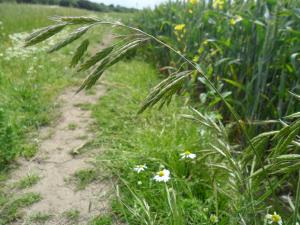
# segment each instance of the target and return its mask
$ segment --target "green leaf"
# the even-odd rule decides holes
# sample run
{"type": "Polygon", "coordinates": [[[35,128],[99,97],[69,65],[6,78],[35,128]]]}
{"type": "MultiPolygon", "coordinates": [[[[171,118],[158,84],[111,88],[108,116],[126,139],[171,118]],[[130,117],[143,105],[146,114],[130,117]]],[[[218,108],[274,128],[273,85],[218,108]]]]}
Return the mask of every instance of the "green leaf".
{"type": "Polygon", "coordinates": [[[300,118],[300,112],[295,112],[297,113],[294,113],[283,118],[289,119],[298,118],[300,118]]]}
{"type": "Polygon", "coordinates": [[[294,94],[296,93],[289,92],[292,96],[299,100],[300,100],[300,95],[294,94]]]}
{"type": "Polygon", "coordinates": [[[229,79],[224,78],[221,80],[223,80],[227,83],[231,85],[240,89],[245,90],[244,84],[243,86],[241,83],[240,83],[236,81],[229,79]]]}

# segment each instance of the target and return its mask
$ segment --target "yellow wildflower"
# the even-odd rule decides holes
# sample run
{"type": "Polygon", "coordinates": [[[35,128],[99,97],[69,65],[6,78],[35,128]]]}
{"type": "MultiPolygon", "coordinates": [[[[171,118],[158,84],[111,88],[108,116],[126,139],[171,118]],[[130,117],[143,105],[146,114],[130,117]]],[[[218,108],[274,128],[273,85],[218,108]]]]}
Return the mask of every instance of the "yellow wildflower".
{"type": "Polygon", "coordinates": [[[177,31],[183,31],[185,27],[185,24],[179,24],[177,25],[173,28],[177,31]]]}
{"type": "Polygon", "coordinates": [[[224,9],[225,0],[214,0],[213,4],[213,8],[217,8],[222,10],[223,9],[224,9]]]}
{"type": "Polygon", "coordinates": [[[189,2],[193,5],[197,4],[198,0],[189,0],[189,2]]]}
{"type": "Polygon", "coordinates": [[[190,9],[187,11],[191,14],[194,12],[192,11],[194,10],[190,9]]]}

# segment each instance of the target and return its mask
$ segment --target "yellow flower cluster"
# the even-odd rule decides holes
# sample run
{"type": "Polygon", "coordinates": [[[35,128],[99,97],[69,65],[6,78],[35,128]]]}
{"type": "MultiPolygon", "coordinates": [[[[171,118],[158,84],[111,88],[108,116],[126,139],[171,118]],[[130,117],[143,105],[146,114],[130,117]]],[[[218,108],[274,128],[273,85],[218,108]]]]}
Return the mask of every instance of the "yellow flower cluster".
{"type": "Polygon", "coordinates": [[[174,27],[175,31],[183,31],[185,28],[185,24],[179,24],[174,27]]]}
{"type": "Polygon", "coordinates": [[[214,0],[213,4],[213,8],[217,8],[222,10],[223,9],[224,9],[225,0],[214,0]]]}
{"type": "Polygon", "coordinates": [[[197,4],[198,0],[189,0],[189,4],[190,3],[193,5],[197,4]]]}
{"type": "Polygon", "coordinates": [[[184,36],[186,32],[185,27],[187,25],[183,24],[177,24],[177,26],[176,24],[174,28],[175,32],[173,33],[175,33],[177,40],[178,41],[180,42],[184,37],[184,36]]]}

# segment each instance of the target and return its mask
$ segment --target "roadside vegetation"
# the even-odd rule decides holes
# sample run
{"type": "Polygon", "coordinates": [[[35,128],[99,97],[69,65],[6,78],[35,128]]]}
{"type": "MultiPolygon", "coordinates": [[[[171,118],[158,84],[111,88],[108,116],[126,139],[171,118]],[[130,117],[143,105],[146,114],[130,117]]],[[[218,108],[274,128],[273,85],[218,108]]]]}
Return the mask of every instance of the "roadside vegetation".
{"type": "MultiPolygon", "coordinates": [[[[71,70],[68,66],[70,62],[68,56],[72,55],[72,49],[67,49],[49,60],[46,51],[55,43],[55,39],[50,41],[46,44],[29,48],[24,48],[24,40],[33,30],[43,26],[49,25],[48,17],[55,15],[67,16],[68,15],[93,15],[91,12],[69,8],[51,8],[44,6],[5,4],[0,4],[0,12],[1,16],[0,27],[0,93],[0,165],[0,170],[5,169],[6,165],[17,156],[32,157],[36,153],[38,142],[34,131],[38,128],[49,124],[54,118],[57,106],[54,105],[54,100],[63,88],[76,82],[71,70]]],[[[108,17],[104,13],[103,16],[108,17]]]]}
{"type": "Polygon", "coordinates": [[[107,95],[102,98],[97,106],[93,109],[94,115],[98,122],[96,128],[100,127],[99,136],[95,141],[94,146],[100,146],[106,150],[106,156],[100,155],[96,161],[96,165],[110,169],[119,181],[116,188],[117,198],[113,206],[116,212],[129,224],[201,224],[209,221],[210,213],[214,212],[212,190],[208,188],[210,183],[203,182],[207,174],[201,161],[188,158],[182,160],[182,154],[189,151],[199,156],[201,149],[205,149],[210,138],[209,132],[205,129],[200,130],[196,123],[183,119],[181,115],[191,112],[187,107],[182,107],[186,98],[177,98],[167,107],[158,112],[154,110],[139,116],[136,114],[141,102],[147,95],[149,88],[158,83],[160,78],[151,66],[139,60],[121,63],[107,73],[105,81],[108,87],[107,95]],[[171,171],[169,182],[165,183],[156,182],[153,178],[157,172],[164,169],[171,171]],[[199,131],[203,135],[199,138],[199,131]]]}
{"type": "MultiPolygon", "coordinates": [[[[72,49],[68,49],[55,55],[52,59],[48,59],[47,49],[53,45],[53,40],[46,43],[46,44],[29,48],[24,48],[24,40],[31,32],[40,27],[49,25],[48,17],[55,15],[67,16],[76,15],[92,15],[92,12],[70,8],[50,8],[46,6],[31,5],[4,4],[0,4],[0,61],[0,224],[4,225],[19,219],[23,216],[21,211],[43,198],[37,193],[22,193],[18,195],[13,194],[15,190],[22,192],[35,185],[42,178],[35,174],[30,174],[22,179],[12,184],[5,185],[11,168],[15,167],[13,161],[19,157],[23,157],[29,160],[36,155],[40,141],[38,138],[38,129],[51,124],[55,121],[58,115],[58,105],[54,102],[63,89],[78,82],[78,78],[74,77],[71,69],[67,66],[70,62],[69,57],[72,53],[72,49]]],[[[31,221],[38,221],[47,220],[49,215],[36,214],[31,221]]],[[[100,37],[98,33],[96,37],[100,37]]]]}
{"type": "Polygon", "coordinates": [[[12,160],[18,155],[29,157],[33,156],[36,152],[38,143],[33,131],[37,128],[47,124],[51,121],[53,113],[54,105],[52,104],[54,99],[62,88],[71,83],[71,77],[70,70],[58,62],[62,60],[67,63],[64,57],[67,53],[58,55],[50,61],[44,51],[49,47],[47,45],[25,49],[23,47],[23,40],[32,30],[42,26],[48,25],[47,16],[56,13],[64,15],[69,15],[76,14],[76,11],[56,9],[55,12],[45,7],[40,7],[38,12],[33,13],[37,7],[31,6],[26,7],[19,5],[0,4],[1,23],[0,26],[1,31],[0,40],[0,88],[1,92],[0,99],[0,161],[1,169],[5,168],[6,164],[12,160]]]}
{"type": "MultiPolygon", "coordinates": [[[[299,83],[299,1],[227,1],[223,0],[205,1],[190,0],[165,3],[153,10],[142,11],[131,23],[141,28],[130,27],[118,21],[94,17],[69,17],[63,16],[52,18],[53,25],[39,30],[27,37],[25,45],[31,48],[41,42],[55,41],[50,51],[55,52],[67,46],[73,53],[70,57],[74,66],[87,76],[77,91],[89,90],[104,75],[104,83],[108,88],[107,95],[101,98],[98,105],[92,107],[97,123],[91,127],[98,137],[87,147],[102,148],[107,152],[96,157],[94,165],[99,168],[78,171],[74,176],[79,189],[112,173],[116,182],[112,218],[116,215],[124,222],[131,225],[158,225],[208,224],[233,225],[261,224],[298,225],[300,220],[300,161],[299,148],[300,144],[299,83]],[[92,36],[103,26],[115,35],[114,43],[89,55],[90,46],[86,43],[96,43],[92,36]],[[102,176],[97,172],[104,170],[102,176]],[[155,66],[159,68],[159,75],[155,66]]],[[[99,219],[110,224],[111,218],[104,217],[99,219]]]]}

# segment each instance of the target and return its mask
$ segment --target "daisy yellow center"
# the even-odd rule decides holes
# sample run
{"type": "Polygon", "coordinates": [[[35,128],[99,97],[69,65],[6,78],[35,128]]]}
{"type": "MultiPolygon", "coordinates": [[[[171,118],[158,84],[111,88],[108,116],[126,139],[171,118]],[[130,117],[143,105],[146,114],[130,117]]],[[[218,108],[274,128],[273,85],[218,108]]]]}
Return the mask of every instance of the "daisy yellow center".
{"type": "Polygon", "coordinates": [[[190,155],[192,153],[189,151],[185,151],[185,155],[190,155]]]}
{"type": "Polygon", "coordinates": [[[273,215],[272,216],[272,221],[278,223],[281,219],[281,217],[279,215],[275,214],[273,215]]]}
{"type": "Polygon", "coordinates": [[[163,177],[164,176],[164,172],[163,171],[159,171],[158,174],[158,176],[163,177]]]}

